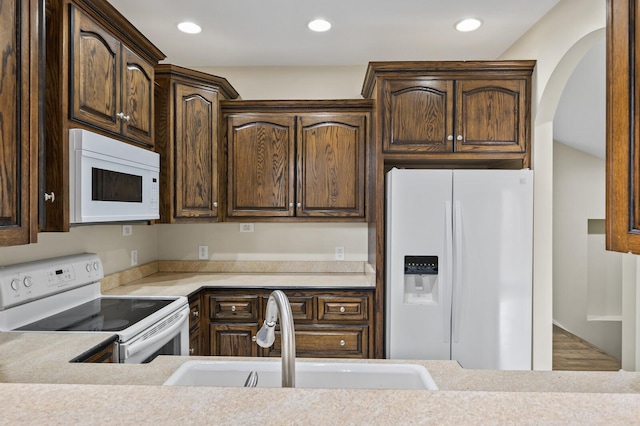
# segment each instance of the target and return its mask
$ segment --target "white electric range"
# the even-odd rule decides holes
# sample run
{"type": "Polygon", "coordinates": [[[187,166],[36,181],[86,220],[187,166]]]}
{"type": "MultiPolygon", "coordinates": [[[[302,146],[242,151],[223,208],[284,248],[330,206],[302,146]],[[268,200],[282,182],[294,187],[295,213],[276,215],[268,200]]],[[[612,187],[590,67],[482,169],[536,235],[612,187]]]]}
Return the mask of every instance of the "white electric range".
{"type": "Polygon", "coordinates": [[[102,264],[97,255],[88,253],[48,259],[0,267],[0,331],[63,333],[103,333],[107,335],[117,335],[118,363],[147,363],[158,355],[188,355],[188,328],[189,306],[185,296],[106,296],[101,294],[100,283],[104,276],[102,264]]]}

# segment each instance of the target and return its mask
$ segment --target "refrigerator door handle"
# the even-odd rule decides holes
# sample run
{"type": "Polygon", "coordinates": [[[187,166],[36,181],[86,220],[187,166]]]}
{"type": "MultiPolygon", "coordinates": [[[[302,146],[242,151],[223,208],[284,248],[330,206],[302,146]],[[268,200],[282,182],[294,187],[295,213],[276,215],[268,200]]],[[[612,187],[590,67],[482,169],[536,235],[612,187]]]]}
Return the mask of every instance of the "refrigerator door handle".
{"type": "Polygon", "coordinates": [[[444,263],[446,264],[445,273],[446,274],[443,285],[446,288],[440,293],[446,296],[443,299],[442,319],[443,323],[443,337],[445,343],[449,343],[451,334],[452,287],[453,283],[453,241],[452,210],[451,201],[445,201],[445,254],[446,258],[444,263]]]}
{"type": "Polygon", "coordinates": [[[456,344],[459,340],[462,311],[462,305],[464,286],[464,281],[462,275],[462,214],[460,201],[455,201],[454,206],[455,228],[454,227],[455,241],[455,257],[453,263],[455,263],[455,278],[456,288],[453,289],[453,295],[455,308],[452,319],[453,335],[452,339],[456,344]]]}

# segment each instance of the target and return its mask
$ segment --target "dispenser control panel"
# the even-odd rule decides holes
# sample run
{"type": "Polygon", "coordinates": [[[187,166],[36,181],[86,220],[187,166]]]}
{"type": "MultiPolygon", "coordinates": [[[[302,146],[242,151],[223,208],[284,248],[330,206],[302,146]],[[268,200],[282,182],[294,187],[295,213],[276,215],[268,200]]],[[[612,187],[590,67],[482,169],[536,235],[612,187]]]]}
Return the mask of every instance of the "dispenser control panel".
{"type": "Polygon", "coordinates": [[[412,255],[410,256],[405,256],[404,261],[404,274],[417,275],[438,275],[438,256],[418,256],[412,255]]]}

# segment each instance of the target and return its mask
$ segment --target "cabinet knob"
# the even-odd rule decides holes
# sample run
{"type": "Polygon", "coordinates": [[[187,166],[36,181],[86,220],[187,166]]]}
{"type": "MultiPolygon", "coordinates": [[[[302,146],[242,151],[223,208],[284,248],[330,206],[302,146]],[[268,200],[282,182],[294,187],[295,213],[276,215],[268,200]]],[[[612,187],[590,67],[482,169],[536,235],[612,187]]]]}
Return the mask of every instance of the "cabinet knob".
{"type": "Polygon", "coordinates": [[[448,141],[452,141],[454,139],[453,135],[448,135],[447,138],[448,141]]]}
{"type": "Polygon", "coordinates": [[[129,122],[130,120],[130,116],[128,115],[126,115],[122,112],[120,112],[115,115],[122,120],[129,122]]]}
{"type": "Polygon", "coordinates": [[[189,348],[189,354],[192,355],[194,354],[194,348],[189,348]]]}
{"type": "Polygon", "coordinates": [[[302,205],[299,201],[299,203],[297,203],[297,207],[300,208],[302,207],[302,205]]]}
{"type": "Polygon", "coordinates": [[[48,201],[54,202],[55,200],[55,193],[53,192],[49,193],[51,194],[44,193],[44,198],[45,202],[48,201]]]}
{"type": "Polygon", "coordinates": [[[217,208],[218,206],[218,202],[213,202],[213,207],[217,208]]]}
{"type": "Polygon", "coordinates": [[[457,138],[458,141],[462,141],[463,140],[463,136],[462,135],[458,135],[457,138]]]}
{"type": "Polygon", "coordinates": [[[344,313],[346,309],[344,308],[346,307],[342,306],[340,308],[340,312],[343,313],[344,313]]]}
{"type": "Polygon", "coordinates": [[[199,316],[199,312],[196,310],[192,312],[192,314],[194,318],[198,318],[199,316]]]}
{"type": "Polygon", "coordinates": [[[340,340],[340,346],[345,346],[345,344],[346,344],[344,340],[340,340]]]}
{"type": "Polygon", "coordinates": [[[236,306],[234,305],[232,305],[231,310],[233,312],[237,311],[236,310],[236,306]]]}
{"type": "Polygon", "coordinates": [[[289,206],[291,209],[294,205],[294,203],[292,202],[291,203],[290,201],[289,206]]]}

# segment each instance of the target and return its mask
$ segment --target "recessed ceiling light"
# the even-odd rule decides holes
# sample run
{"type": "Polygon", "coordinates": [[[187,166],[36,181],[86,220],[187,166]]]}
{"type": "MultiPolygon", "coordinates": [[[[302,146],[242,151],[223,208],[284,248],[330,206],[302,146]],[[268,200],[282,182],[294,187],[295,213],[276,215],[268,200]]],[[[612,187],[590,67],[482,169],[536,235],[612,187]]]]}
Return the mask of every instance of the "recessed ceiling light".
{"type": "Polygon", "coordinates": [[[192,22],[182,22],[177,25],[177,26],[179,30],[185,33],[192,34],[197,34],[201,32],[201,27],[198,25],[192,22]]]}
{"type": "Polygon", "coordinates": [[[308,28],[313,31],[318,32],[323,32],[328,31],[331,27],[331,23],[323,19],[316,19],[308,23],[308,28]]]}
{"type": "Polygon", "coordinates": [[[471,18],[467,18],[469,19],[464,19],[455,24],[456,31],[457,30],[461,32],[468,32],[473,31],[479,28],[482,24],[482,23],[479,19],[471,18]]]}

